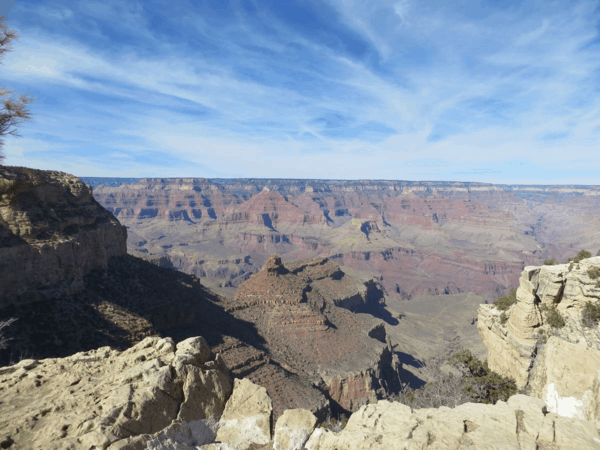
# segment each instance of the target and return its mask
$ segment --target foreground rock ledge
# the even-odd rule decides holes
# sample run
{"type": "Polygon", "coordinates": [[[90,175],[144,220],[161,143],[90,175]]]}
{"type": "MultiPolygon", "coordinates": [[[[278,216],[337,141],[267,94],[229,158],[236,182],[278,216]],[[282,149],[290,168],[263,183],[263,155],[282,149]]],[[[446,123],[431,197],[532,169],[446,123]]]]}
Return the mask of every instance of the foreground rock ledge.
{"type": "Polygon", "coordinates": [[[151,337],[121,353],[106,347],[60,359],[24,360],[16,365],[0,368],[0,448],[36,450],[171,450],[244,450],[259,447],[281,450],[420,449],[600,449],[600,438],[594,422],[550,414],[544,400],[518,395],[496,405],[464,404],[453,409],[447,408],[413,410],[405,405],[384,400],[362,407],[352,415],[345,429],[338,434],[319,428],[315,429],[316,417],[303,409],[288,410],[277,420],[274,436],[270,433],[273,416],[271,400],[264,389],[245,379],[236,379],[233,385],[220,355],[215,356],[202,337],[190,338],[175,345],[172,339],[151,337]]]}
{"type": "Polygon", "coordinates": [[[351,416],[345,429],[337,434],[318,428],[306,444],[306,450],[334,450],[385,449],[389,450],[420,449],[521,449],[600,449],[600,436],[592,422],[566,418],[550,413],[545,413],[545,403],[541,400],[522,395],[517,395],[510,398],[507,403],[503,402],[493,405],[467,403],[453,409],[445,408],[412,410],[404,404],[385,401],[363,407],[351,416]]]}
{"type": "Polygon", "coordinates": [[[200,337],[190,338],[175,345],[171,338],[149,337],[126,351],[119,352],[106,347],[60,359],[24,360],[17,365],[0,368],[0,441],[3,448],[29,449],[51,450],[56,449],[142,449],[153,434],[178,423],[187,423],[220,416],[232,391],[232,385],[220,355],[214,356],[204,339],[200,337]]]}

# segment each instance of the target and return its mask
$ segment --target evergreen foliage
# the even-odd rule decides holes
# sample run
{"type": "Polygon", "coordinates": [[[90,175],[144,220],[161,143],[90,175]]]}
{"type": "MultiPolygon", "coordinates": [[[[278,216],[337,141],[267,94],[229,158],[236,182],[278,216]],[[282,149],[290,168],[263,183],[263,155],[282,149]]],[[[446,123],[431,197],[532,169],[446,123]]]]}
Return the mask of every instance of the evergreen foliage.
{"type": "Polygon", "coordinates": [[[590,258],[592,256],[591,252],[582,249],[576,256],[568,259],[568,262],[578,262],[584,259],[590,258]]]}
{"type": "Polygon", "coordinates": [[[600,320],[600,303],[594,303],[587,301],[584,307],[583,314],[583,324],[589,327],[596,325],[600,320]]]}
{"type": "Polygon", "coordinates": [[[508,295],[499,297],[493,304],[497,307],[496,308],[502,311],[505,311],[511,306],[517,302],[516,295],[516,289],[511,289],[508,295]]]}
{"type": "Polygon", "coordinates": [[[547,323],[553,327],[557,328],[561,328],[566,324],[564,319],[557,309],[556,304],[549,307],[543,303],[540,308],[545,314],[545,318],[547,323]]]}

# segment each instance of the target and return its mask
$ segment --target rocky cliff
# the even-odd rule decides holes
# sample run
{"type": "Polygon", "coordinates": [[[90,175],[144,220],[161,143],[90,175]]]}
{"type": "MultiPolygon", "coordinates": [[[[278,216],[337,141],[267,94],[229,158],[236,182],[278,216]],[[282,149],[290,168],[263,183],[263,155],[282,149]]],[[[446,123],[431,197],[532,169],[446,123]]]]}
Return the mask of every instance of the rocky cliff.
{"type": "Polygon", "coordinates": [[[266,390],[247,379],[230,379],[221,356],[210,349],[202,337],[193,337],[176,344],[171,338],[148,338],[122,353],[106,347],[61,359],[23,360],[18,364],[0,369],[0,446],[5,449],[57,450],[67,448],[73,450],[103,449],[112,450],[227,450],[269,449],[280,450],[364,450],[445,449],[452,448],[477,449],[592,449],[600,447],[600,436],[594,422],[565,417],[549,412],[545,401],[519,394],[495,405],[465,403],[455,408],[413,409],[400,403],[383,401],[363,406],[351,416],[344,430],[337,433],[317,426],[317,418],[309,411],[295,408],[286,410],[275,422],[271,399],[266,390]]]}
{"type": "Polygon", "coordinates": [[[0,170],[0,271],[2,278],[0,285],[0,308],[13,304],[21,304],[47,299],[55,299],[65,294],[74,294],[83,288],[83,277],[94,269],[106,269],[110,258],[126,254],[126,229],[94,199],[91,189],[79,179],[66,173],[2,166],[0,170]]]}
{"type": "Polygon", "coordinates": [[[516,293],[516,302],[503,312],[494,305],[481,305],[479,311],[478,329],[488,349],[488,361],[491,369],[501,374],[513,377],[521,388],[526,388],[533,395],[546,401],[550,411],[570,417],[584,418],[600,422],[599,396],[600,344],[600,334],[597,323],[584,317],[586,305],[594,307],[600,305],[600,287],[596,272],[600,272],[600,256],[566,264],[525,268],[521,275],[519,288],[516,293]]]}

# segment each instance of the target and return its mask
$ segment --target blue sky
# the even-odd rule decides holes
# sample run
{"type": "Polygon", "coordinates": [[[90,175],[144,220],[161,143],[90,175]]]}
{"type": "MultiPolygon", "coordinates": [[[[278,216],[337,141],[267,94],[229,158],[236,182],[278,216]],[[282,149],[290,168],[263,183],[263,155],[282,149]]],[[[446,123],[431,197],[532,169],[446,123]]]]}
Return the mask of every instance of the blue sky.
{"type": "Polygon", "coordinates": [[[0,67],[1,85],[20,94],[26,92],[37,100],[31,108],[35,120],[20,127],[21,138],[7,137],[4,149],[7,164],[66,171],[80,176],[165,177],[223,177],[447,180],[518,184],[600,184],[600,9],[597,1],[405,0],[359,1],[355,0],[83,1],[26,1],[0,0],[0,12],[21,36],[0,67]]]}

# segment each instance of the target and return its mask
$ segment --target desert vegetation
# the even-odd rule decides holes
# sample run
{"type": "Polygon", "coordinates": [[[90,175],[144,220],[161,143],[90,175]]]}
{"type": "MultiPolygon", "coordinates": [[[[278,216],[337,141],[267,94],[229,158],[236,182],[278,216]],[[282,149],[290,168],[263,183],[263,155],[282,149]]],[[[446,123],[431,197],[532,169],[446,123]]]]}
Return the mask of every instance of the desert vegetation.
{"type": "Polygon", "coordinates": [[[556,259],[554,258],[550,259],[544,261],[544,265],[553,265],[557,264],[556,259]]]}
{"type": "Polygon", "coordinates": [[[468,350],[461,350],[453,355],[450,360],[445,364],[441,358],[432,359],[423,367],[432,380],[421,389],[413,389],[407,386],[393,399],[416,409],[425,408],[437,408],[441,406],[454,407],[467,402],[494,404],[500,400],[505,401],[512,395],[518,393],[515,380],[500,375],[489,368],[487,362],[476,357],[468,350]]]}
{"type": "Polygon", "coordinates": [[[584,307],[583,314],[583,324],[588,327],[596,325],[600,320],[600,303],[586,302],[584,307]]]}
{"type": "Polygon", "coordinates": [[[335,433],[338,433],[343,430],[346,426],[348,422],[349,418],[344,414],[340,414],[337,418],[331,415],[330,415],[320,424],[320,428],[329,430],[335,433]]]}
{"type": "Polygon", "coordinates": [[[5,328],[6,328],[16,321],[15,317],[10,319],[1,321],[0,322],[0,350],[7,348],[8,343],[10,339],[6,337],[4,332],[5,328]]]}
{"type": "Polygon", "coordinates": [[[498,309],[505,312],[508,308],[517,302],[516,295],[516,289],[511,289],[508,295],[502,296],[500,297],[493,303],[496,307],[498,309]]]}
{"type": "Polygon", "coordinates": [[[579,252],[576,256],[569,258],[567,262],[574,262],[576,263],[584,259],[590,258],[593,255],[588,251],[583,249],[579,251],[579,252]]]}
{"type": "Polygon", "coordinates": [[[600,276],[600,267],[593,267],[589,269],[588,269],[587,273],[590,278],[593,279],[598,279],[600,276]]]}
{"type": "Polygon", "coordinates": [[[559,312],[556,305],[548,306],[545,304],[540,305],[540,309],[544,314],[545,319],[546,323],[555,328],[561,328],[565,325],[565,321],[563,317],[559,312]]]}

